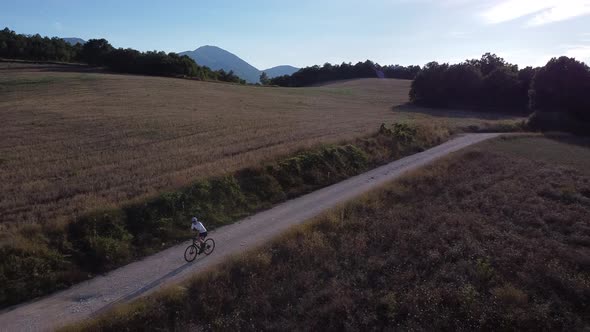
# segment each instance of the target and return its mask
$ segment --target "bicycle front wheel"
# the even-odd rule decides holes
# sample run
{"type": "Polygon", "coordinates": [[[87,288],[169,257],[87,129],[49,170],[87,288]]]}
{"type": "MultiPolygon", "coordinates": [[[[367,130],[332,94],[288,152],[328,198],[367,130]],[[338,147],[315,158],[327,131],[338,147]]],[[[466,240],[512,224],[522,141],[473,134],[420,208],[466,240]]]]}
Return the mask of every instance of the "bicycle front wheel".
{"type": "Polygon", "coordinates": [[[184,255],[184,257],[187,262],[191,262],[194,261],[198,254],[198,248],[194,245],[189,245],[186,249],[184,255]]]}
{"type": "Polygon", "coordinates": [[[206,255],[210,255],[213,251],[215,248],[215,242],[211,237],[204,242],[205,245],[204,252],[206,255]]]}

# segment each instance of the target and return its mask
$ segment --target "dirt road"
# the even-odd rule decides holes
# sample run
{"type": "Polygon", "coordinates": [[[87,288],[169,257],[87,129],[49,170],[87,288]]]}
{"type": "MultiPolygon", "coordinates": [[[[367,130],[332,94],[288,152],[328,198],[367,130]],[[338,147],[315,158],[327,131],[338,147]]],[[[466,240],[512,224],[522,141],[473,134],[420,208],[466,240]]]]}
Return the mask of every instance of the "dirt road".
{"type": "MultiPolygon", "coordinates": [[[[299,224],[333,207],[396,178],[406,172],[420,167],[434,160],[470,145],[498,136],[498,134],[467,134],[426,151],[399,160],[304,196],[283,203],[269,210],[257,214],[230,225],[218,229],[209,234],[216,240],[217,246],[212,256],[200,257],[193,263],[186,263],[183,254],[188,242],[176,246],[144,259],[36,301],[24,304],[6,311],[0,312],[0,331],[28,331],[51,330],[69,323],[84,319],[104,311],[116,304],[128,301],[150,293],[165,285],[179,282],[199,271],[219,263],[231,255],[240,253],[267,241],[294,225],[299,224]]],[[[189,228],[190,221],[186,220],[189,228]]]]}

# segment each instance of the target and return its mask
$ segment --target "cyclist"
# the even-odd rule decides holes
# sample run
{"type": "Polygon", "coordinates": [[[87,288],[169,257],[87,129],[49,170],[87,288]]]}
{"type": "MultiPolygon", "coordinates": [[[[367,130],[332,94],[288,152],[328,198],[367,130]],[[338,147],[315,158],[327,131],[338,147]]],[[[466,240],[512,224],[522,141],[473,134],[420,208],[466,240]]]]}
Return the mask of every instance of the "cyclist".
{"type": "Polygon", "coordinates": [[[199,253],[203,252],[205,248],[205,239],[207,236],[207,231],[203,224],[198,220],[196,216],[192,217],[192,221],[191,230],[195,230],[199,232],[199,234],[197,237],[200,243],[200,248],[199,253]]]}

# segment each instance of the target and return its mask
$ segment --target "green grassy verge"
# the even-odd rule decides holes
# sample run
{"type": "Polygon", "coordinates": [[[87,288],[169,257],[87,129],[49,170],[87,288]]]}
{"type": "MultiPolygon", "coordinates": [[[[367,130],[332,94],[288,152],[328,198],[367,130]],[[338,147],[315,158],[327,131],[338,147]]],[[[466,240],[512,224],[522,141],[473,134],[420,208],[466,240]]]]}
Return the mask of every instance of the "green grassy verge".
{"type": "Polygon", "coordinates": [[[94,212],[69,223],[24,226],[11,230],[13,234],[0,245],[0,282],[3,286],[0,290],[0,306],[4,307],[58,290],[161,250],[189,238],[190,217],[196,215],[206,221],[207,227],[212,229],[229,223],[285,200],[337,182],[394,159],[411,154],[437,144],[448,138],[449,133],[446,129],[424,126],[415,127],[403,124],[397,124],[390,128],[383,126],[377,134],[348,144],[321,147],[299,153],[292,157],[260,167],[245,169],[223,177],[204,180],[175,192],[165,193],[148,201],[128,205],[118,209],[94,212]]]}
{"type": "MultiPolygon", "coordinates": [[[[293,230],[259,249],[241,255],[208,272],[199,274],[189,282],[119,308],[99,318],[65,329],[96,331],[126,330],[393,330],[532,330],[583,330],[590,322],[590,176],[582,171],[540,158],[523,157],[508,151],[528,144],[531,139],[538,145],[566,144],[538,138],[510,138],[488,142],[446,159],[391,184],[382,189],[293,230]]],[[[579,158],[590,157],[590,149],[584,149],[579,158]]]]}

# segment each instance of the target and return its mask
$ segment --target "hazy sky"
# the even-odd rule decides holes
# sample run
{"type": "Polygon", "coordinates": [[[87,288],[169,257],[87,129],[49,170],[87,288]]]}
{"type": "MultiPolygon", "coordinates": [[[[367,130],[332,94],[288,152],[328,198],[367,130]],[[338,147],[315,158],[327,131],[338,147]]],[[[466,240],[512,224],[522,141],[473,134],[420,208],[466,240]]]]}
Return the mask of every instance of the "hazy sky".
{"type": "Polygon", "coordinates": [[[432,60],[443,62],[458,62],[468,58],[480,57],[486,51],[494,52],[511,62],[521,65],[543,65],[551,56],[568,55],[590,63],[590,0],[370,0],[360,1],[338,0],[303,0],[291,1],[269,0],[233,1],[223,0],[192,0],[172,1],[107,0],[97,1],[69,0],[0,0],[0,26],[6,26],[20,33],[90,39],[100,37],[108,39],[115,47],[129,47],[141,50],[187,51],[205,45],[216,45],[236,54],[260,69],[282,64],[304,66],[316,64],[364,61],[370,59],[381,64],[423,64],[432,60]]]}

